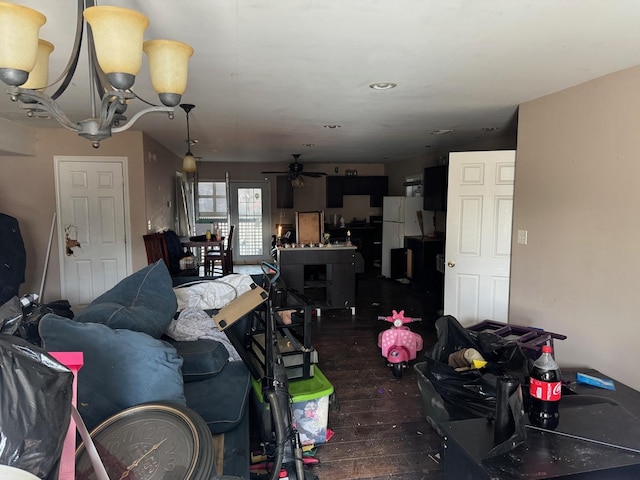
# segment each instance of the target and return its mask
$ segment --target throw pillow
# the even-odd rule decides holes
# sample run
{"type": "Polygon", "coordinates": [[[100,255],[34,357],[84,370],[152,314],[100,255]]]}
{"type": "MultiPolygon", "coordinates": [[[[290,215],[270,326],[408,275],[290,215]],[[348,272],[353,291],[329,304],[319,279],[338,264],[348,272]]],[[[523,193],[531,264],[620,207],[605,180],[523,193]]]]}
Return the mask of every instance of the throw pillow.
{"type": "Polygon", "coordinates": [[[169,337],[163,337],[166,341],[176,348],[177,353],[183,360],[182,374],[184,382],[193,382],[215,377],[225,366],[229,361],[229,352],[222,343],[215,340],[207,339],[201,339],[194,341],[177,341],[169,337]]]}
{"type": "Polygon", "coordinates": [[[184,405],[186,401],[184,395],[183,382],[181,370],[182,362],[174,347],[167,343],[140,332],[122,329],[112,329],[106,325],[91,323],[83,323],[53,314],[47,314],[40,320],[39,331],[44,349],[48,351],[79,351],[84,353],[84,364],[78,373],[78,409],[87,427],[91,430],[104,420],[123,409],[146,402],[161,401],[173,401],[184,405]]]}
{"type": "Polygon", "coordinates": [[[164,261],[160,260],[147,266],[119,282],[114,287],[97,298],[75,317],[78,322],[106,324],[113,329],[126,329],[145,333],[155,338],[161,337],[172,319],[177,309],[177,300],[173,290],[171,277],[164,261]]]}

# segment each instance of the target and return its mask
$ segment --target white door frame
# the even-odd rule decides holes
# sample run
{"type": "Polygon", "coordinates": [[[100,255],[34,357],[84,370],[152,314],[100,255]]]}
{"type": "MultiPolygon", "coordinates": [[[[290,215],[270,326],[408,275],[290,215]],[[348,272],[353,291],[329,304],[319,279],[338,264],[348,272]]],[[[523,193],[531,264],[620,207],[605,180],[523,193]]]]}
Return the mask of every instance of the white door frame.
{"type": "Polygon", "coordinates": [[[124,212],[123,212],[125,235],[125,254],[126,258],[125,262],[127,275],[131,274],[132,270],[131,231],[130,206],[129,181],[128,172],[128,158],[116,156],[66,156],[54,155],[54,171],[56,198],[56,220],[57,236],[59,248],[60,285],[62,298],[67,297],[66,286],[66,277],[64,253],[65,237],[64,226],[62,223],[61,208],[59,166],[60,162],[97,163],[118,163],[122,164],[124,203],[124,212]]]}

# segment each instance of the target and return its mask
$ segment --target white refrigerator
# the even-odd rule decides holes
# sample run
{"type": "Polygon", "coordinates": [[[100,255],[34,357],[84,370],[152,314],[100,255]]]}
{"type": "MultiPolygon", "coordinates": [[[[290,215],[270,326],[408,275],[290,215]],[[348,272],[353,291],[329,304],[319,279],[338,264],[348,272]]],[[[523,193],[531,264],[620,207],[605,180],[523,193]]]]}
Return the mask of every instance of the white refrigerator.
{"type": "Polygon", "coordinates": [[[417,212],[422,211],[423,203],[423,197],[411,197],[389,196],[383,198],[382,252],[381,275],[388,278],[391,276],[391,249],[400,248],[404,248],[404,236],[420,236],[422,233],[419,225],[417,212]]]}

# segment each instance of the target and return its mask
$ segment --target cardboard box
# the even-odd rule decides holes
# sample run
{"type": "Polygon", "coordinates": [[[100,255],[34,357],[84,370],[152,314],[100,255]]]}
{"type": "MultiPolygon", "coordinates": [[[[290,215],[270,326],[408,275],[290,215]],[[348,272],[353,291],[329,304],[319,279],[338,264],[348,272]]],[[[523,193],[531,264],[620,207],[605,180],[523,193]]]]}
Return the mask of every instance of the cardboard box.
{"type": "Polygon", "coordinates": [[[261,287],[254,283],[250,284],[251,290],[242,294],[234,300],[223,307],[218,313],[213,315],[213,319],[221,332],[230,326],[243,316],[266,301],[268,297],[267,292],[261,287]]]}

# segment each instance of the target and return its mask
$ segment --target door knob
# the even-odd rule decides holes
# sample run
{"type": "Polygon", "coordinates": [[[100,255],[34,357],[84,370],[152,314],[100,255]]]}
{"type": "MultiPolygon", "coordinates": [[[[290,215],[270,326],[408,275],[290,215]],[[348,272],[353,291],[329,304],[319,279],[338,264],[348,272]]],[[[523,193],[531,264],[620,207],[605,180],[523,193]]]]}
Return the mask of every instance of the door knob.
{"type": "Polygon", "coordinates": [[[447,263],[448,267],[453,268],[455,266],[455,262],[454,261],[450,261],[447,263]]]}

